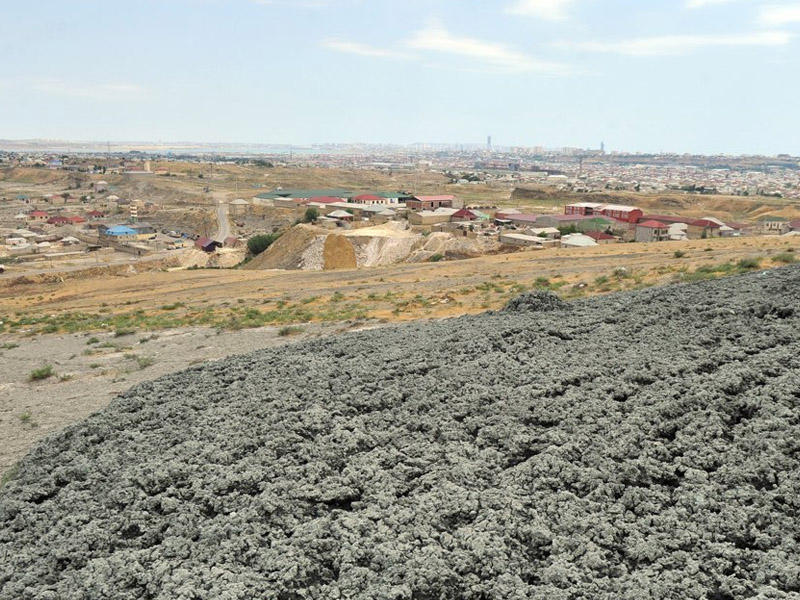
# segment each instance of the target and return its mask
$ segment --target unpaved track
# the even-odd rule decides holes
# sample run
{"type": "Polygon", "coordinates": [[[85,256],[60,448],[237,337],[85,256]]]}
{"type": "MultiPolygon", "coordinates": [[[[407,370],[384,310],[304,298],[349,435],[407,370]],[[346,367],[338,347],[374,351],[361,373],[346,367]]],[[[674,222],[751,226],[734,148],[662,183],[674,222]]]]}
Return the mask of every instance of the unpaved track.
{"type": "Polygon", "coordinates": [[[0,599],[170,598],[545,599],[796,599],[800,590],[800,503],[800,345],[798,341],[800,266],[686,286],[672,286],[563,304],[549,296],[530,296],[511,311],[320,339],[204,365],[133,388],[100,413],[44,441],[22,461],[17,475],[0,493],[0,599]]]}

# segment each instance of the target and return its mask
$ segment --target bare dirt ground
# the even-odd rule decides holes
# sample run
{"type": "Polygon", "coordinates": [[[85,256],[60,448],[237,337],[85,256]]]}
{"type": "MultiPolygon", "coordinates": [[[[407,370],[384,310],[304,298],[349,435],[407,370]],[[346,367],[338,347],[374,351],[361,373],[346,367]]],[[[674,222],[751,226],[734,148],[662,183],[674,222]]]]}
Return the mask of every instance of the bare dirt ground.
{"type": "Polygon", "coordinates": [[[300,302],[313,314],[330,305],[331,298],[358,303],[372,317],[387,317],[395,320],[447,316],[497,307],[502,300],[473,288],[502,279],[507,286],[530,286],[544,278],[575,284],[592,282],[599,277],[609,276],[620,267],[639,277],[641,285],[671,281],[677,275],[704,265],[716,264],[754,257],[768,257],[800,246],[799,238],[775,236],[678,242],[615,244],[582,249],[554,249],[522,252],[441,263],[403,264],[380,267],[320,272],[233,269],[173,271],[164,269],[143,273],[115,272],[110,276],[80,278],[75,275],[62,281],[53,275],[25,278],[22,282],[7,275],[0,277],[0,317],[101,312],[110,316],[134,311],[148,315],[162,312],[165,304],[181,304],[169,314],[183,314],[195,309],[214,310],[260,308],[271,302],[287,305],[300,302]],[[463,299],[462,305],[452,302],[408,306],[399,314],[391,314],[398,301],[419,297],[445,296],[463,299]],[[381,300],[390,293],[389,301],[381,300]]]}
{"type": "Polygon", "coordinates": [[[33,444],[47,435],[81,419],[106,406],[114,396],[136,384],[184,369],[194,364],[222,359],[229,356],[281,345],[290,342],[353,329],[345,323],[309,324],[291,330],[289,335],[279,335],[280,327],[270,327],[232,332],[199,327],[183,328],[151,334],[134,334],[117,337],[113,334],[82,334],[48,335],[31,338],[3,338],[0,345],[0,476],[27,452],[33,444]],[[29,381],[30,372],[46,365],[53,366],[53,375],[41,381],[29,381]]]}

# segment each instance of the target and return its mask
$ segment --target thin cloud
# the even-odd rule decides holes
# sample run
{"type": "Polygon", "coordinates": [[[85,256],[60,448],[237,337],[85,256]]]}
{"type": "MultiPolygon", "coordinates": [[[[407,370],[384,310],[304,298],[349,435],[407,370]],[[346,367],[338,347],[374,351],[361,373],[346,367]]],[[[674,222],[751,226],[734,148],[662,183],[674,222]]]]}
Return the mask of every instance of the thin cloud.
{"type": "Polygon", "coordinates": [[[792,4],[790,5],[783,5],[767,6],[762,9],[759,18],[759,23],[764,26],[775,27],[791,24],[800,23],[800,4],[792,4]]]}
{"type": "Polygon", "coordinates": [[[147,90],[140,85],[122,82],[100,83],[77,83],[56,79],[48,79],[35,82],[32,87],[37,91],[51,95],[101,101],[110,101],[140,99],[147,95],[147,90]]]}
{"type": "Polygon", "coordinates": [[[575,0],[516,0],[513,4],[508,7],[506,12],[513,14],[533,17],[551,21],[562,21],[568,19],[569,15],[569,10],[575,2],[575,0]]]}
{"type": "Polygon", "coordinates": [[[590,52],[613,53],[635,56],[679,55],[706,48],[725,47],[771,47],[784,46],[790,43],[793,36],[780,30],[742,34],[702,35],[681,35],[661,36],[637,38],[626,40],[606,42],[579,42],[568,46],[578,50],[590,52]]]}
{"type": "Polygon", "coordinates": [[[378,58],[405,59],[412,58],[409,54],[389,49],[380,48],[346,40],[330,39],[322,42],[322,46],[338,52],[353,54],[361,56],[378,58]]]}
{"type": "Polygon", "coordinates": [[[463,37],[452,34],[440,25],[432,25],[416,33],[407,43],[409,47],[418,50],[423,50],[469,58],[498,70],[509,72],[538,72],[554,74],[564,74],[569,70],[567,66],[559,63],[540,60],[501,43],[486,41],[468,37],[463,37]]]}
{"type": "Polygon", "coordinates": [[[706,8],[706,7],[719,5],[728,4],[738,1],[739,0],[686,0],[685,4],[687,8],[693,9],[706,8]]]}
{"type": "Polygon", "coordinates": [[[306,8],[323,8],[327,7],[331,4],[331,0],[252,0],[255,4],[264,5],[279,5],[306,8]]]}

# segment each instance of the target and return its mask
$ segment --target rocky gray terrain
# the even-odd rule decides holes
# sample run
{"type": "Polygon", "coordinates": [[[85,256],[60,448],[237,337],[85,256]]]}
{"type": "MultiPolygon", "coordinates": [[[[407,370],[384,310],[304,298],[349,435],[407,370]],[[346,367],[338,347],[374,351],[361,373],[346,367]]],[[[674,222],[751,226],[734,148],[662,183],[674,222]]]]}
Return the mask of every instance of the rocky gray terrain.
{"type": "Polygon", "coordinates": [[[650,290],[564,304],[546,295],[522,297],[500,313],[332,337],[228,359],[137,386],[88,419],[46,439],[21,462],[17,476],[0,491],[0,599],[344,599],[696,599],[800,598],[800,341],[800,267],[733,278],[650,290]]]}

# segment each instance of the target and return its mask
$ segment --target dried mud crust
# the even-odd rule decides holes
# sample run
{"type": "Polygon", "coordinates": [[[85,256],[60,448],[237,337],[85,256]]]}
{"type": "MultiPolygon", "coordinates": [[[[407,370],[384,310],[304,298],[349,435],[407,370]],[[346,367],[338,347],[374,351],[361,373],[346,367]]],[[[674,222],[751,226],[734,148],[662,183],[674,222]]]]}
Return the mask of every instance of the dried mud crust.
{"type": "Polygon", "coordinates": [[[17,475],[0,492],[0,599],[170,598],[551,599],[800,598],[800,420],[799,267],[746,276],[579,301],[565,311],[520,310],[334,337],[229,359],[142,384],[116,399],[109,408],[44,441],[21,462],[17,475]]]}

